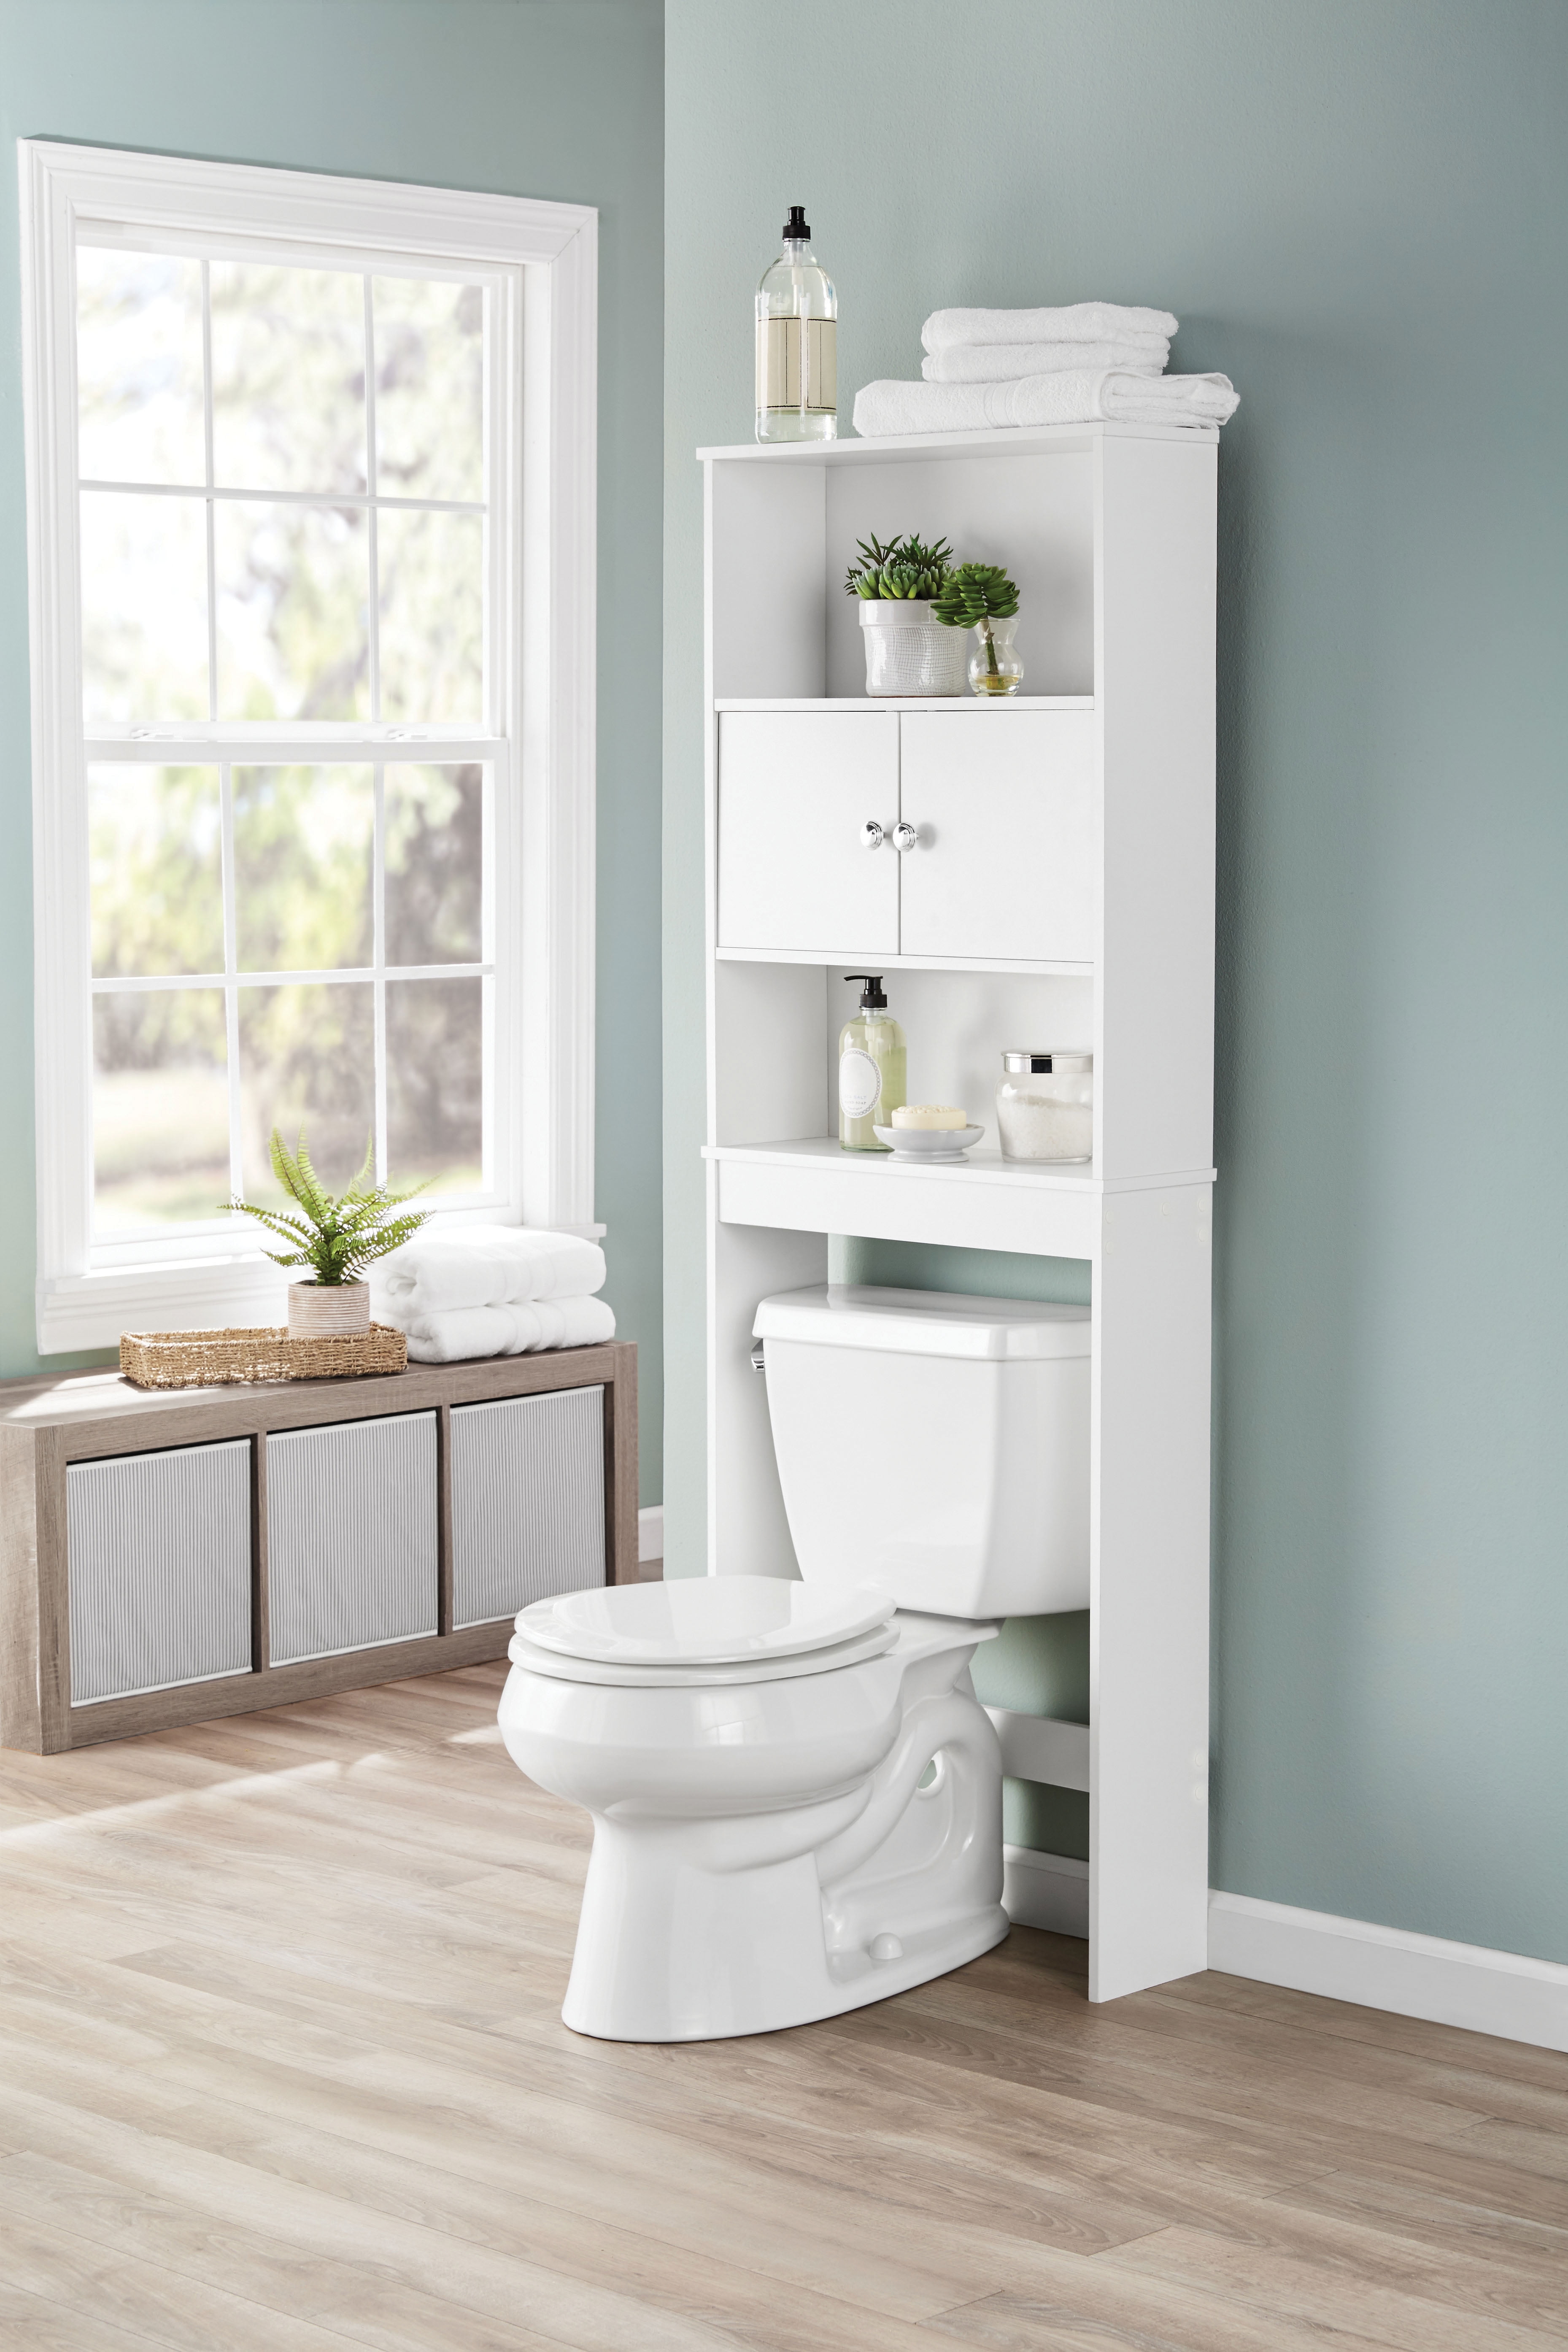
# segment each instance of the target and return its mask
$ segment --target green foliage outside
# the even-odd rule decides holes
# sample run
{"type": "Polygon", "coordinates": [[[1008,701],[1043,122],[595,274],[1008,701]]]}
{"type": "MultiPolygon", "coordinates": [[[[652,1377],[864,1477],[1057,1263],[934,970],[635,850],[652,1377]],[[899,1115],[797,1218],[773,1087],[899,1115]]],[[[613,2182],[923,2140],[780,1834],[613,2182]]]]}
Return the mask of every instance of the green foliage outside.
{"type": "MultiPolygon", "coordinates": [[[[374,770],[324,760],[320,764],[236,766],[229,784],[230,905],[237,987],[225,996],[225,812],[217,766],[101,762],[89,774],[93,975],[127,981],[212,975],[216,985],[97,994],[94,999],[96,1215],[100,1230],[208,1220],[237,1178],[253,1202],[287,1202],[267,1146],[269,1129],[310,1124],[321,1164],[350,1175],[375,1115],[376,994],[370,982],[308,982],[286,975],[369,966],[375,937],[374,770]],[[240,1132],[230,1154],[228,1071],[237,1053],[240,1132]]],[[[383,509],[374,581],[366,511],[332,499],[369,487],[366,280],[355,273],[216,260],[211,264],[214,481],[255,496],[215,500],[216,711],[222,720],[352,719],[372,717],[371,609],[379,620],[379,716],[420,723],[478,719],[482,689],[482,515],[383,509]],[[315,494],[308,505],[279,502],[277,492],[315,494]]],[[[111,491],[83,492],[84,673],[89,725],[206,718],[209,694],[204,499],[111,491]]],[[[174,257],[83,248],[79,257],[82,466],[93,479],[199,487],[205,469],[199,265],[174,257]]],[[[484,295],[479,287],[377,276],[370,280],[377,488],[394,496],[481,502],[484,295]]],[[[388,967],[481,961],[485,782],[479,769],[404,764],[384,771],[382,950],[388,967]]],[[[472,1191],[482,1173],[482,983],[475,980],[387,980],[385,992],[387,1158],[400,1179],[472,1191]]]]}

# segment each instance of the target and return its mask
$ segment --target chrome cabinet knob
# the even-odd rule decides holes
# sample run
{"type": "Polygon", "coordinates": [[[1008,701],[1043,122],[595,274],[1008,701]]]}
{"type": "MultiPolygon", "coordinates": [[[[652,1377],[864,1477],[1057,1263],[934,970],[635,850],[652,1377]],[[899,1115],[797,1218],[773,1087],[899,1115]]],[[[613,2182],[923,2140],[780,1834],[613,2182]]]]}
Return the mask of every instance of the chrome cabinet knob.
{"type": "Polygon", "coordinates": [[[919,837],[916,827],[906,820],[901,820],[896,825],[891,835],[894,848],[900,853],[905,853],[917,845],[919,837]]]}
{"type": "Polygon", "coordinates": [[[869,850],[875,850],[882,845],[886,837],[883,826],[875,820],[868,820],[863,825],[860,837],[864,847],[869,850]]]}

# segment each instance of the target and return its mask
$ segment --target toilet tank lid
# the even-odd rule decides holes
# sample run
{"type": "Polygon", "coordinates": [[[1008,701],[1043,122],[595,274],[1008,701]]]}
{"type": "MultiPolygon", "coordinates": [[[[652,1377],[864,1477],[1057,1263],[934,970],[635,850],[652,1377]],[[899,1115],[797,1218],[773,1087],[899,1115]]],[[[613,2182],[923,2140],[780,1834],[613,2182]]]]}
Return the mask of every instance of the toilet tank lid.
{"type": "Polygon", "coordinates": [[[820,1285],[766,1297],[757,1307],[752,1336],[874,1351],[1005,1361],[1087,1357],[1090,1350],[1090,1309],[1087,1307],[859,1285],[820,1285]]]}

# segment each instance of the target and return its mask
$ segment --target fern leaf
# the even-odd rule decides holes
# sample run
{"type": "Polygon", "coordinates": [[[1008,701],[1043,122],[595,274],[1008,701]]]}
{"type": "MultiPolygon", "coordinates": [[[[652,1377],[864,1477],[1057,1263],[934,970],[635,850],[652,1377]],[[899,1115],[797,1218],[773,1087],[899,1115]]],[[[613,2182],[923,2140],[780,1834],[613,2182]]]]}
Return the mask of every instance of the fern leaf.
{"type": "Polygon", "coordinates": [[[304,1131],[301,1128],[295,1154],[297,1171],[302,1186],[300,1197],[308,1213],[321,1225],[330,1222],[334,1203],[317,1175],[308,1151],[304,1131]]]}

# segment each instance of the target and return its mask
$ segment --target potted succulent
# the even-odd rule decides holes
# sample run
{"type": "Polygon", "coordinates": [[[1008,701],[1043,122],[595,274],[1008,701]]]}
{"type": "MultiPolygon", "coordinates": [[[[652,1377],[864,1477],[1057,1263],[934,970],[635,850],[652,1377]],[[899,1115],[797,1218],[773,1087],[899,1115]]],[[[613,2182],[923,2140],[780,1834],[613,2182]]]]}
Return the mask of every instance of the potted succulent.
{"type": "Polygon", "coordinates": [[[367,1143],[366,1158],[350,1188],[335,1198],[327,1192],[313,1171],[302,1129],[295,1151],[289,1152],[275,1126],[270,1136],[269,1159],[275,1177],[303,1214],[271,1210],[232,1199],[227,1207],[255,1218],[278,1238],[294,1245],[288,1253],[266,1252],[280,1267],[310,1266],[310,1276],[289,1284],[288,1326],[290,1339],[366,1336],[370,1328],[368,1286],[363,1277],[368,1265],[405,1243],[426,1221],[429,1212],[392,1214],[424,1186],[397,1195],[373,1182],[374,1143],[367,1143]]]}
{"type": "Polygon", "coordinates": [[[858,542],[861,562],[849,567],[845,583],[846,592],[858,599],[866,654],[867,693],[884,697],[961,694],[965,677],[962,655],[933,621],[934,603],[949,576],[952,551],[944,539],[930,545],[910,532],[883,544],[875,536],[858,542]]]}
{"type": "Polygon", "coordinates": [[[1023,679],[1023,666],[1013,646],[1019,600],[1017,586],[1001,567],[968,562],[950,572],[938,593],[932,608],[937,622],[952,630],[974,628],[978,643],[968,663],[969,682],[975,695],[1007,696],[1016,692],[1023,679]]]}

